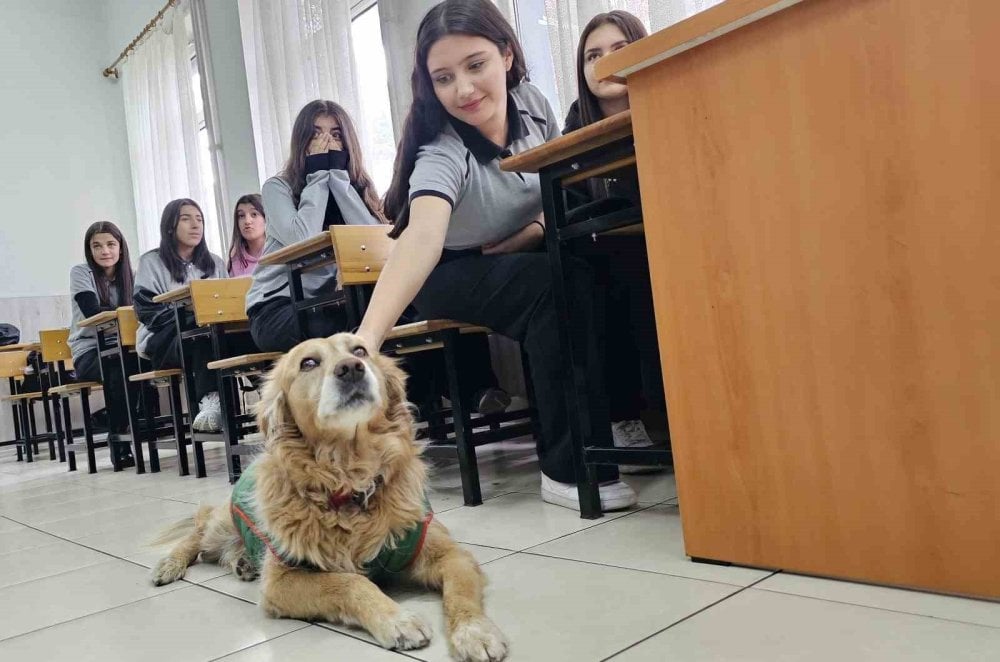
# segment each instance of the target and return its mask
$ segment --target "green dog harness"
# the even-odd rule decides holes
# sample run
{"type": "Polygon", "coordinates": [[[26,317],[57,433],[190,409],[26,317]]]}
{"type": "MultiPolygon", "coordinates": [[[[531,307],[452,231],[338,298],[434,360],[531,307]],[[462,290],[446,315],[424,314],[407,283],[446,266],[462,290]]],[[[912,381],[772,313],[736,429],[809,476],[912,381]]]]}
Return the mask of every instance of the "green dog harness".
{"type": "MultiPolygon", "coordinates": [[[[256,462],[242,472],[234,487],[231,498],[231,514],[234,524],[242,538],[248,556],[257,568],[261,568],[265,553],[269,551],[286,566],[317,570],[313,565],[305,561],[293,558],[277,549],[260,525],[255,499],[256,467],[256,462]]],[[[375,558],[361,567],[364,574],[376,581],[405,570],[413,563],[422,549],[434,513],[425,494],[424,501],[424,517],[407,530],[394,546],[385,545],[375,558]]],[[[331,509],[352,501],[361,507],[366,507],[368,498],[381,483],[378,478],[369,492],[330,496],[331,509]]]]}

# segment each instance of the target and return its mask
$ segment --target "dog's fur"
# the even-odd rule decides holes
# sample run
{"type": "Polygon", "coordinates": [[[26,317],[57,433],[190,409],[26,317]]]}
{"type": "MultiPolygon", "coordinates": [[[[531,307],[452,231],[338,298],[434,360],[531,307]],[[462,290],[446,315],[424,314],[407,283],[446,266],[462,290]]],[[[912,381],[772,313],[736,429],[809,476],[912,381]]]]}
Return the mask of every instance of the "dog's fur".
{"type": "MultiPolygon", "coordinates": [[[[304,341],[279,360],[265,382],[256,418],[266,440],[264,453],[257,459],[256,501],[264,530],[276,547],[319,571],[287,566],[272,553],[266,553],[262,571],[262,606],[270,616],[357,624],[365,628],[384,648],[411,649],[426,646],[432,631],[420,617],[404,611],[363,574],[363,568],[382,548],[422,518],[426,471],[414,438],[413,419],[405,395],[405,376],[393,360],[370,351],[356,335],[339,334],[330,338],[304,341]],[[329,495],[364,490],[379,473],[385,479],[365,510],[353,504],[335,510],[328,506],[329,495]],[[353,383],[340,375],[346,367],[356,372],[353,383]]],[[[442,524],[431,521],[422,550],[406,572],[410,578],[442,592],[452,656],[460,660],[495,661],[505,658],[508,645],[501,631],[483,614],[483,576],[473,556],[454,542],[442,524]]],[[[218,507],[202,506],[193,517],[169,527],[154,543],[180,542],[153,569],[153,583],[160,586],[183,578],[187,567],[199,558],[221,564],[246,581],[256,578],[255,567],[247,556],[227,504],[218,507]]]]}

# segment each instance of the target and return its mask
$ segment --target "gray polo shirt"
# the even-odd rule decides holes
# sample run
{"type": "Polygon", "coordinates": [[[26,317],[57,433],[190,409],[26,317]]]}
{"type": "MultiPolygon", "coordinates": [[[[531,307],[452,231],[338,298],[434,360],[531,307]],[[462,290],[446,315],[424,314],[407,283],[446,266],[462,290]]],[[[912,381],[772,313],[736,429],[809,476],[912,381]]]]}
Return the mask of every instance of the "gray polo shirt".
{"type": "Polygon", "coordinates": [[[505,147],[495,145],[473,127],[452,117],[436,139],[418,149],[414,170],[409,181],[410,200],[427,195],[443,198],[451,204],[452,212],[444,248],[454,250],[475,248],[502,240],[518,231],[538,217],[543,209],[538,174],[504,172],[498,167],[502,158],[536,147],[561,135],[558,123],[546,98],[534,85],[524,82],[508,92],[509,144],[505,147]]]}

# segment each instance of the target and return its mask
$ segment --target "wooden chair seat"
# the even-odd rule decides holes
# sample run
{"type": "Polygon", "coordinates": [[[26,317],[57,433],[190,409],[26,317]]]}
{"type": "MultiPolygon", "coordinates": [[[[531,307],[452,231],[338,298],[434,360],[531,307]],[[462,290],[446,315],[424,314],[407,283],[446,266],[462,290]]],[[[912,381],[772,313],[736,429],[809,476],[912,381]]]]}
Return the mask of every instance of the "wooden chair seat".
{"type": "Polygon", "coordinates": [[[270,363],[284,355],[280,352],[262,352],[231,357],[210,362],[206,365],[209,369],[216,370],[249,366],[264,363],[270,363]]]}
{"type": "Polygon", "coordinates": [[[82,391],[84,389],[89,389],[93,391],[101,390],[103,387],[101,383],[97,382],[78,382],[50,388],[48,393],[51,395],[68,395],[82,391]]]}
{"type": "Polygon", "coordinates": [[[44,394],[41,391],[37,392],[33,392],[11,395],[2,396],[2,400],[7,401],[15,401],[28,400],[41,399],[44,394]]]}
{"type": "Polygon", "coordinates": [[[481,333],[493,333],[487,328],[444,319],[422,321],[396,326],[385,336],[387,340],[417,336],[450,329],[458,329],[460,334],[481,333]]]}
{"type": "Polygon", "coordinates": [[[134,374],[129,377],[129,381],[134,382],[140,382],[149,381],[162,378],[167,378],[175,376],[180,376],[184,373],[179,369],[167,369],[165,370],[155,370],[143,373],[134,374]]]}

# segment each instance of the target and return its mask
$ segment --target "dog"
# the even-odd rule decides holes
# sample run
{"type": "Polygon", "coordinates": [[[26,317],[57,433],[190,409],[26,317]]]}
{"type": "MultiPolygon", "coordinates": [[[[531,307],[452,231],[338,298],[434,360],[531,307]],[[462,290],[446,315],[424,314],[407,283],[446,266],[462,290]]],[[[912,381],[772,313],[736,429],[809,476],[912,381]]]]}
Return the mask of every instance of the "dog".
{"type": "Polygon", "coordinates": [[[391,577],[404,577],[442,591],[450,651],[457,660],[496,662],[507,657],[508,641],[483,610],[484,577],[474,557],[455,543],[444,526],[435,519],[426,498],[426,468],[414,436],[413,407],[406,402],[405,375],[392,359],[374,352],[357,336],[346,333],[302,342],[281,358],[265,379],[256,419],[265,439],[263,453],[241,474],[229,503],[218,507],[202,506],[195,515],[168,528],[152,544],[176,543],[152,570],[152,581],[157,587],[179,580],[197,559],[218,563],[245,581],[261,578],[262,607],[270,617],[328,621],[362,626],[386,649],[404,650],[422,648],[430,642],[431,630],[423,618],[405,611],[375,584],[391,577]]]}

